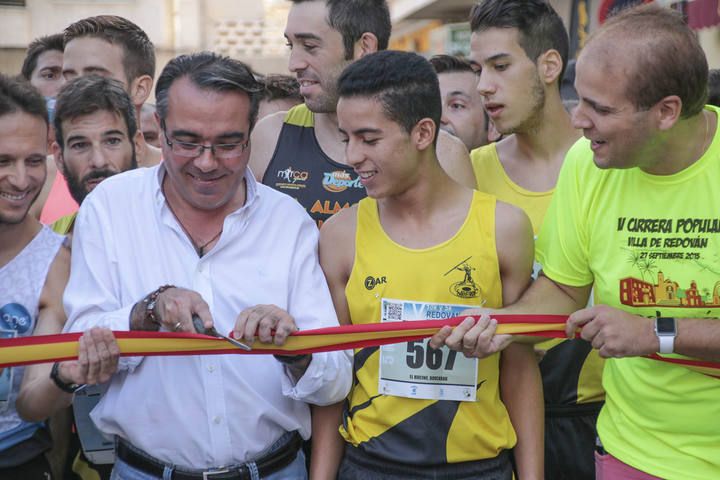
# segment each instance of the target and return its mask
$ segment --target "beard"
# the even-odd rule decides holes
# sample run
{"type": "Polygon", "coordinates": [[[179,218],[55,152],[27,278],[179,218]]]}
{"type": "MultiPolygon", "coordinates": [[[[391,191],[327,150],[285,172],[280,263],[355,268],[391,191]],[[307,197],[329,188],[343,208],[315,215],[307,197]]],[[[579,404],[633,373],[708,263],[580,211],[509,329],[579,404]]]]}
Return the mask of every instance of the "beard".
{"type": "Polygon", "coordinates": [[[529,100],[530,107],[528,116],[523,121],[516,125],[508,128],[507,131],[501,131],[502,135],[507,135],[517,133],[526,133],[537,129],[542,121],[542,114],[545,105],[546,99],[544,87],[539,77],[536,72],[534,79],[529,100]]]}
{"type": "Polygon", "coordinates": [[[105,179],[119,173],[137,168],[137,162],[134,145],[133,144],[130,166],[127,170],[116,171],[108,169],[101,169],[93,170],[82,178],[80,178],[72,172],[69,168],[65,168],[65,176],[69,191],[73,199],[80,205],[81,205],[85,198],[90,192],[85,185],[88,182],[95,179],[105,179]]]}

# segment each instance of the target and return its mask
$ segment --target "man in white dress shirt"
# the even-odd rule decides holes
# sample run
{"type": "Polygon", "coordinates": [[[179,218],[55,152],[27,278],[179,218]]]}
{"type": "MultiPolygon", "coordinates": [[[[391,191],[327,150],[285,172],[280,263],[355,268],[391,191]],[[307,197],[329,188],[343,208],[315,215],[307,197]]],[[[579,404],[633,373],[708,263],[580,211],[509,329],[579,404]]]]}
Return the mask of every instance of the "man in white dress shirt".
{"type": "MultiPolygon", "coordinates": [[[[118,330],[157,330],[193,332],[193,314],[225,335],[231,330],[245,342],[272,342],[280,346],[294,330],[337,325],[337,319],[317,255],[317,229],[297,201],[257,183],[247,168],[250,138],[261,88],[244,64],[209,52],[176,57],[164,69],[156,85],[157,113],[162,132],[163,163],[159,166],[127,172],[106,180],[85,199],[76,221],[70,281],[64,297],[71,332],[98,325],[118,330]]],[[[117,458],[113,478],[170,479],[256,479],[307,478],[299,439],[310,437],[309,403],[323,405],[343,400],[350,387],[351,363],[348,351],[292,357],[261,355],[166,356],[122,358],[107,391],[91,416],[102,432],[117,437],[117,458]]]]}

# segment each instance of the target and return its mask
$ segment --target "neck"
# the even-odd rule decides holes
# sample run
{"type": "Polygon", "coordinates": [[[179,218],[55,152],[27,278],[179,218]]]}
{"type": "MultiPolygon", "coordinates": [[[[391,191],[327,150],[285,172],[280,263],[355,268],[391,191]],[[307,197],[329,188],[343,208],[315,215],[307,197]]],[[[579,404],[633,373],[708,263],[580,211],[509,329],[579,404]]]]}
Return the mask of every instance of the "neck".
{"type": "Polygon", "coordinates": [[[338,125],[337,114],[334,112],[330,113],[315,113],[315,124],[314,126],[316,138],[321,149],[325,154],[333,160],[339,163],[346,164],[344,144],[342,142],[342,138],[339,132],[338,125]]]}
{"type": "Polygon", "coordinates": [[[463,189],[447,175],[440,165],[434,152],[428,154],[428,158],[425,159],[423,167],[419,169],[415,176],[411,181],[411,185],[405,190],[388,197],[377,199],[381,210],[387,214],[397,218],[412,219],[418,223],[423,223],[439,212],[446,212],[447,206],[456,202],[456,194],[462,193],[463,189]]]}
{"type": "Polygon", "coordinates": [[[650,146],[647,152],[643,152],[642,157],[653,160],[640,166],[641,170],[652,175],[671,175],[679,172],[691,166],[701,158],[711,145],[718,125],[718,119],[714,111],[707,111],[703,109],[699,114],[687,119],[681,119],[669,130],[658,135],[657,139],[650,146]]]}
{"type": "Polygon", "coordinates": [[[35,236],[40,230],[42,226],[35,218],[27,214],[21,223],[13,224],[0,223],[0,245],[3,245],[0,249],[0,266],[3,266],[11,261],[35,236]]]}
{"type": "Polygon", "coordinates": [[[527,162],[546,163],[553,163],[559,155],[564,156],[567,151],[581,136],[581,132],[572,126],[571,118],[565,109],[558,95],[548,95],[544,108],[536,128],[525,132],[518,132],[514,136],[518,152],[527,162]]]}
{"type": "Polygon", "coordinates": [[[162,184],[162,189],[166,199],[168,207],[175,217],[197,252],[201,256],[206,253],[216,242],[219,238],[223,228],[225,218],[231,213],[244,205],[246,198],[246,183],[243,177],[236,193],[235,199],[220,207],[213,209],[200,209],[190,204],[181,197],[170,184],[169,178],[165,174],[162,184]]]}

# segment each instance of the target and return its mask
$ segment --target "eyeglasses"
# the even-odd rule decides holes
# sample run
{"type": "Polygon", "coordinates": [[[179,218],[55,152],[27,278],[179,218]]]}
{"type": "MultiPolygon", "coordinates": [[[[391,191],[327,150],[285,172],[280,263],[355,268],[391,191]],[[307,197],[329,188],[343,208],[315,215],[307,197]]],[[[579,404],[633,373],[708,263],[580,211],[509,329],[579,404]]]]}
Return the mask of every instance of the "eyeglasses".
{"type": "Polygon", "coordinates": [[[183,142],[175,140],[171,141],[167,133],[163,122],[162,127],[166,143],[171,149],[172,153],[178,156],[189,158],[196,158],[203,154],[205,149],[209,149],[212,155],[217,158],[226,159],[234,158],[240,156],[249,145],[249,139],[244,142],[223,144],[214,144],[206,145],[189,142],[183,142]]]}

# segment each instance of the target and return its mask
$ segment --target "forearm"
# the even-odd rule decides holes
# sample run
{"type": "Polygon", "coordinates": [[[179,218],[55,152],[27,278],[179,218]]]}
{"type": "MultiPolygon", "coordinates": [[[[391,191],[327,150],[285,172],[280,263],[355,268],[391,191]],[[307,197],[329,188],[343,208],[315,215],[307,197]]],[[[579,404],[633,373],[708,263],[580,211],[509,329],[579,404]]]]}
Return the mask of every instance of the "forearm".
{"type": "Polygon", "coordinates": [[[317,353],[312,355],[312,360],[302,376],[296,382],[291,372],[286,372],[282,379],[284,395],[314,405],[330,405],[343,400],[347,395],[350,389],[352,377],[351,363],[352,351],[338,351],[332,352],[317,353]]]}
{"type": "Polygon", "coordinates": [[[561,286],[547,277],[540,275],[524,293],[518,301],[502,309],[501,313],[516,314],[533,314],[568,315],[586,306],[589,296],[591,285],[584,287],[575,287],[561,286]]]}
{"type": "Polygon", "coordinates": [[[345,442],[339,433],[338,429],[341,422],[343,402],[325,406],[312,406],[312,447],[310,469],[310,478],[314,480],[334,480],[337,476],[338,469],[344,452],[345,442]]]}
{"type": "Polygon", "coordinates": [[[720,361],[720,319],[699,319],[683,318],[677,320],[677,335],[674,346],[674,352],[680,354],[700,359],[712,361],[720,361]]]}
{"type": "Polygon", "coordinates": [[[503,351],[501,358],[500,383],[502,400],[506,407],[517,436],[517,442],[514,452],[519,480],[543,479],[544,472],[544,409],[541,378],[534,352],[531,346],[512,344],[503,351]]]}
{"type": "Polygon", "coordinates": [[[20,416],[28,421],[35,422],[43,421],[58,411],[70,405],[74,396],[59,389],[49,377],[52,364],[40,364],[26,367],[25,378],[16,402],[16,408],[20,416]]]}

